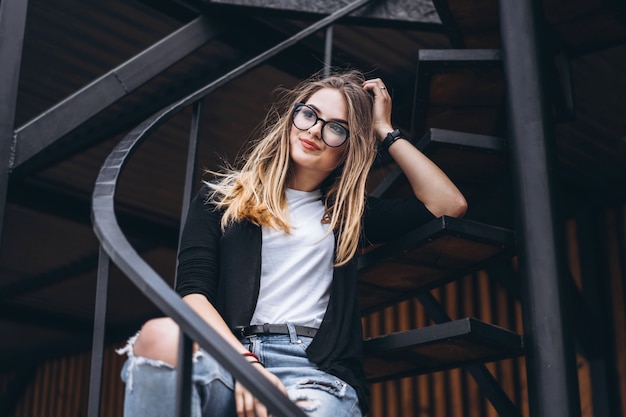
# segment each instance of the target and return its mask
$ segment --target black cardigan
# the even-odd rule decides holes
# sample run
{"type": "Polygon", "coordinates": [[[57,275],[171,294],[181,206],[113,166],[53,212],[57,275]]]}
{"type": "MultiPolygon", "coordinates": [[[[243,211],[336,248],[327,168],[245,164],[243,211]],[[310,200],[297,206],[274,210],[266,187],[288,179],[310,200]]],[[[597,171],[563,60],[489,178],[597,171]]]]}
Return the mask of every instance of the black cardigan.
{"type": "MultiPolygon", "coordinates": [[[[222,234],[220,226],[221,214],[207,198],[209,190],[205,184],[191,203],[181,241],[176,290],[182,296],[195,293],[203,294],[214,305],[231,328],[249,325],[256,306],[260,282],[262,234],[260,227],[246,221],[238,222],[230,226],[222,234]]],[[[317,334],[307,350],[307,357],[322,370],[341,378],[356,390],[362,411],[366,413],[366,386],[363,365],[361,316],[357,300],[357,256],[345,265],[334,269],[328,308],[317,334]]],[[[364,241],[368,243],[379,243],[412,229],[434,218],[424,205],[415,198],[396,200],[387,200],[368,197],[363,221],[364,241]]]]}

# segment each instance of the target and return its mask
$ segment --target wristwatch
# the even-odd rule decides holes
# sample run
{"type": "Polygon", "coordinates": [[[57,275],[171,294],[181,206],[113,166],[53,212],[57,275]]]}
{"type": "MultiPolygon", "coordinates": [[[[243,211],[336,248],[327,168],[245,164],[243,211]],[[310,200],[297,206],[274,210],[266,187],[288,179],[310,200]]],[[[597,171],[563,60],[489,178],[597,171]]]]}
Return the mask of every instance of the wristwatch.
{"type": "Polygon", "coordinates": [[[397,140],[404,137],[402,133],[399,129],[396,129],[391,132],[388,133],[383,141],[382,140],[381,146],[384,151],[388,151],[389,147],[397,140]]]}

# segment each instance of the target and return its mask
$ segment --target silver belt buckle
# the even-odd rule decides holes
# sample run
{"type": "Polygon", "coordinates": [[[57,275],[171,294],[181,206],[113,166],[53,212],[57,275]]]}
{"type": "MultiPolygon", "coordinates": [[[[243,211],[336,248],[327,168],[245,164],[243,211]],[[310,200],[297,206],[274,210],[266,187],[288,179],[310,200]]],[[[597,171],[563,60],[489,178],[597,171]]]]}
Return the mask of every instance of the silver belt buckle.
{"type": "Polygon", "coordinates": [[[255,334],[246,335],[245,332],[246,328],[251,327],[249,326],[243,326],[241,329],[241,337],[244,338],[249,338],[249,339],[257,337],[257,335],[255,334]]]}

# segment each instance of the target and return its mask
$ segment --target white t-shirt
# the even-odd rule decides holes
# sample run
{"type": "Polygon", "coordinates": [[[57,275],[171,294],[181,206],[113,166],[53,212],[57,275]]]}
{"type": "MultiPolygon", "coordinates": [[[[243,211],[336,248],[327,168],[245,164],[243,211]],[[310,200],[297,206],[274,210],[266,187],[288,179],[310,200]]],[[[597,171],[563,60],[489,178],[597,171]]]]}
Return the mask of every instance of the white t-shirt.
{"type": "Polygon", "coordinates": [[[319,190],[309,192],[287,189],[286,193],[290,225],[290,234],[266,227],[262,227],[262,257],[260,291],[256,308],[250,324],[262,324],[266,323],[279,324],[288,322],[298,325],[319,328],[327,308],[333,272],[334,250],[334,237],[332,233],[326,236],[329,225],[321,223],[324,207],[319,190]]]}

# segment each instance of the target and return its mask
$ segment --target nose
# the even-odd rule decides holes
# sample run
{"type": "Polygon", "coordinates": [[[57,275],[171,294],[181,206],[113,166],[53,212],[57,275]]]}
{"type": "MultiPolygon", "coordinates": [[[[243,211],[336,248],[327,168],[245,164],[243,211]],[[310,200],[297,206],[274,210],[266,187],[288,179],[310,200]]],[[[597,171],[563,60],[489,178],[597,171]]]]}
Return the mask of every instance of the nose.
{"type": "Polygon", "coordinates": [[[320,119],[318,119],[314,124],[314,125],[309,128],[308,131],[309,133],[314,134],[321,138],[321,131],[323,127],[323,121],[320,119]]]}

